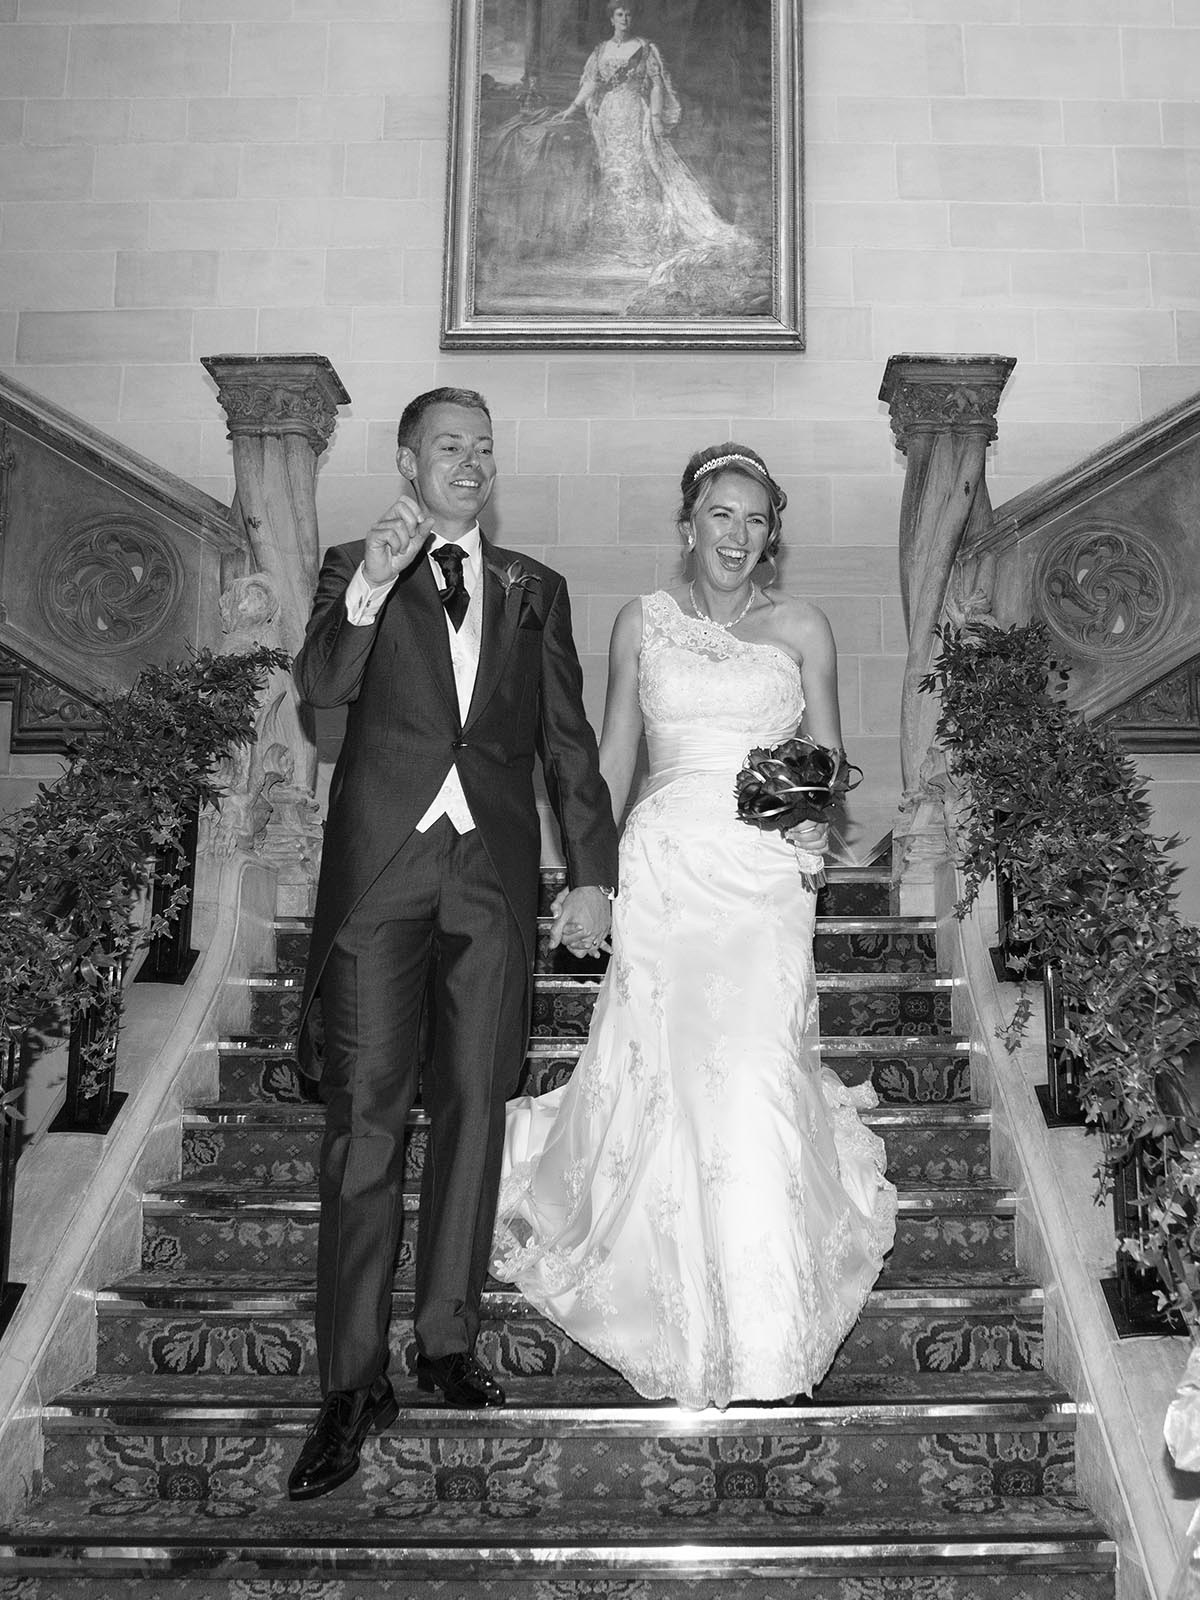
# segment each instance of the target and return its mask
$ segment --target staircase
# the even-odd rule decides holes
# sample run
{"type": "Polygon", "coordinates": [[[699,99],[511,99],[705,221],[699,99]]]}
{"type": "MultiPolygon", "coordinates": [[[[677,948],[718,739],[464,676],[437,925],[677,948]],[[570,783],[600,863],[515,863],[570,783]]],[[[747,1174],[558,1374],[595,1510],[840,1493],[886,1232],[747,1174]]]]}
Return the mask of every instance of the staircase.
{"type": "MultiPolygon", "coordinates": [[[[1042,1294],[1015,1263],[1013,1198],[991,1180],[989,1110],[972,1100],[966,1052],[951,1034],[949,980],[937,976],[932,922],[889,916],[885,870],[841,869],[824,892],[816,939],[824,1059],[849,1081],[871,1075],[882,1102],[866,1119],[885,1138],[901,1203],[895,1248],[858,1324],[811,1401],[691,1414],[644,1401],[501,1284],[488,1289],[479,1351],[508,1387],[509,1405],[498,1413],[446,1411],[404,1378],[414,1355],[410,1332],[417,1188],[425,1135],[419,1112],[412,1117],[405,1224],[395,1278],[392,1372],[402,1410],[393,1428],[367,1443],[359,1476],[327,1498],[297,1506],[285,1500],[284,1482],[318,1402],[313,1324],[317,1152],[323,1113],[298,1098],[291,1048],[308,927],[295,919],[277,923],[277,972],[255,980],[254,1034],[222,1041],[220,1099],[184,1119],[181,1179],[145,1196],[142,1268],[99,1296],[97,1373],[46,1408],[44,1490],[15,1527],[0,1531],[0,1596],[5,1600],[193,1600],[662,1600],[684,1593],[702,1600],[1112,1600],[1115,1550],[1075,1490],[1075,1405],[1043,1370],[1042,1294]]],[[[526,1087],[545,1091],[569,1074],[583,1042],[597,977],[546,943],[544,922],[526,1087]]],[[[559,885],[544,873],[545,908],[559,885]]]]}

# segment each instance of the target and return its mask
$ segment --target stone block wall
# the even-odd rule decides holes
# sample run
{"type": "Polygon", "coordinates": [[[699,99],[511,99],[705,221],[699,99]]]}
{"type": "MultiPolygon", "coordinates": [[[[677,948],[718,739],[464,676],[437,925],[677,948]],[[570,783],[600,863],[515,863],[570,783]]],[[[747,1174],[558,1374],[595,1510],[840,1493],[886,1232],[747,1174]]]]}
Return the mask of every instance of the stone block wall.
{"type": "MultiPolygon", "coordinates": [[[[233,489],[223,419],[198,358],[222,351],[319,351],[331,359],[353,398],[320,474],[318,503],[325,542],[356,536],[393,496],[394,418],[413,391],[446,381],[481,387],[495,408],[501,476],[493,517],[499,535],[556,563],[570,578],[592,714],[600,719],[607,634],[618,605],[676,571],[673,507],[679,471],[692,448],[733,435],[759,447],[789,490],[784,581],[827,606],[841,639],[843,712],[848,743],[869,773],[858,812],[861,836],[886,828],[897,782],[896,732],[903,636],[895,558],[902,470],[877,393],[885,359],[896,351],[993,351],[1017,356],[989,469],[997,503],[1200,386],[1200,7],[1195,0],[804,0],[807,351],[800,353],[442,353],[438,350],[450,0],[0,0],[0,367],[223,500],[233,489]]],[[[652,5],[634,23],[653,37],[652,5]]]]}

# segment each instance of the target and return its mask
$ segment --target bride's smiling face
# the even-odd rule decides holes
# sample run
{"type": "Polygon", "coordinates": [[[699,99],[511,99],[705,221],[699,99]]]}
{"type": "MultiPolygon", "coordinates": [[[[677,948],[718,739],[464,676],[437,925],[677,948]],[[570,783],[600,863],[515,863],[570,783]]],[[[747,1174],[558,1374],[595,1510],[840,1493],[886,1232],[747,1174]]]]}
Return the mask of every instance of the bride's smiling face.
{"type": "Polygon", "coordinates": [[[746,581],[763,553],[770,533],[770,502],[765,486],[740,473],[727,471],[714,474],[710,489],[693,511],[690,525],[695,538],[694,550],[697,573],[715,588],[733,590],[746,581]]]}

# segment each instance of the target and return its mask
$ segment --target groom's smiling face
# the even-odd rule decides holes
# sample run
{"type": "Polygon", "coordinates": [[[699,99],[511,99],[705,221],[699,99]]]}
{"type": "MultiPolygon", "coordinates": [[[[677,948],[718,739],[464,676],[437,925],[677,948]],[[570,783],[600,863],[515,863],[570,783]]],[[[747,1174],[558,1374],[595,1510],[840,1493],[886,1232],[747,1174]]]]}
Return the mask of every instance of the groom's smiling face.
{"type": "Polygon", "coordinates": [[[450,403],[432,405],[422,420],[420,436],[415,447],[401,446],[396,459],[400,473],[412,482],[418,497],[437,532],[464,531],[474,524],[491,495],[496,475],[491,422],[486,412],[450,403]]]}

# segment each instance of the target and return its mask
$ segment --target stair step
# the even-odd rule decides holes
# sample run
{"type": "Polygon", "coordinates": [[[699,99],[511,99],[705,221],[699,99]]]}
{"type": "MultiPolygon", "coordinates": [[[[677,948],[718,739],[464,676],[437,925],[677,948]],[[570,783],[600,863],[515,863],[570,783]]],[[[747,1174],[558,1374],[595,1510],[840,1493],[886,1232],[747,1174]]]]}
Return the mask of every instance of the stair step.
{"type": "MultiPolygon", "coordinates": [[[[829,1034],[929,1034],[943,1032],[951,1026],[952,979],[925,972],[824,972],[816,976],[822,1032],[829,1034]]],[[[586,1037],[600,979],[598,971],[585,975],[540,974],[534,980],[531,1034],[535,1037],[586,1037]]],[[[296,1032],[303,975],[297,972],[254,973],[242,982],[251,990],[251,1028],[270,1035],[296,1032]]]]}
{"type": "Polygon", "coordinates": [[[321,1500],[298,1505],[253,1490],[225,1503],[217,1524],[209,1500],[101,1501],[109,1516],[88,1516],[70,1496],[49,1496],[0,1541],[0,1581],[14,1564],[24,1574],[18,1600],[102,1600],[169,1595],[180,1600],[486,1600],[674,1600],[685,1590],[691,1600],[761,1600],[784,1594],[798,1600],[978,1600],[985,1584],[988,1600],[1111,1600],[1115,1550],[1087,1509],[1069,1495],[992,1495],[969,1519],[951,1497],[933,1506],[914,1493],[874,1507],[810,1494],[789,1503],[752,1496],[767,1470],[760,1462],[713,1474],[710,1500],[662,1510],[628,1496],[564,1506],[540,1498],[536,1484],[511,1473],[498,1500],[480,1497],[497,1475],[468,1463],[442,1477],[443,1497],[413,1501],[387,1480],[365,1495],[346,1487],[321,1500]],[[280,1557],[286,1552],[291,1572],[311,1574],[284,1586],[280,1557]]]}
{"type": "MultiPolygon", "coordinates": [[[[247,1182],[315,1182],[325,1113],[319,1104],[273,1105],[253,1101],[198,1108],[185,1117],[183,1125],[183,1175],[222,1174],[247,1182]]],[[[884,1139],[888,1150],[888,1170],[894,1182],[963,1184],[990,1178],[990,1112],[982,1107],[936,1106],[885,1106],[863,1113],[862,1121],[884,1139]]],[[[412,1112],[405,1157],[405,1174],[415,1176],[423,1166],[427,1124],[424,1112],[412,1112]]]]}
{"type": "MultiPolygon", "coordinates": [[[[951,981],[937,974],[935,922],[891,915],[888,868],[834,869],[814,931],[824,1062],[851,1084],[871,1079],[882,1101],[863,1120],[884,1138],[900,1198],[896,1244],[860,1316],[811,1399],[697,1413],[646,1400],[504,1284],[486,1287],[479,1350],[509,1391],[501,1411],[451,1411],[410,1378],[417,1193],[428,1120],[419,1109],[410,1117],[402,1232],[392,1299],[392,1369],[402,1410],[393,1426],[365,1443],[361,1473],[328,1498],[297,1507],[285,1499],[286,1476],[319,1402],[315,1340],[316,1160],[325,1113],[298,1091],[292,1037],[311,929],[308,919],[277,919],[278,972],[253,976],[250,1033],[221,1041],[219,1101],[184,1116],[182,1178],[145,1196],[143,1266],[97,1296],[98,1375],[59,1395],[44,1414],[46,1492],[0,1540],[0,1595],[20,1600],[407,1600],[677,1600],[939,1600],[1114,1600],[1115,1549],[1075,1491],[1075,1405],[1043,1369],[1043,1293],[1015,1266],[1015,1196],[990,1180],[991,1114],[972,1091],[969,1050],[951,1029],[951,981]]],[[[539,1093],[567,1079],[582,1050],[601,968],[549,950],[546,912],[564,874],[544,872],[533,1029],[522,1088],[539,1093]]]]}
{"type": "MultiPolygon", "coordinates": [[[[311,1270],[315,1260],[318,1203],[314,1186],[295,1186],[283,1196],[275,1189],[190,1180],[163,1187],[147,1196],[143,1206],[143,1268],[162,1271],[222,1269],[252,1271],[273,1266],[279,1271],[311,1270]]],[[[1015,1201],[1009,1193],[977,1188],[933,1187],[904,1191],[900,1197],[895,1244],[888,1263],[909,1278],[914,1273],[987,1264],[993,1269],[1003,1269],[1015,1263],[1015,1201]]],[[[409,1191],[404,1197],[397,1265],[398,1282],[410,1283],[415,1264],[417,1194],[409,1191]]]]}
{"type": "MultiPolygon", "coordinates": [[[[936,968],[936,922],[932,918],[881,916],[856,918],[819,917],[814,929],[814,958],[818,971],[850,970],[866,972],[887,971],[933,972],[936,968]]],[[[302,974],[306,964],[311,931],[311,919],[278,919],[275,924],[276,967],[283,974],[302,974]]],[[[596,974],[598,962],[575,957],[561,945],[552,951],[549,945],[552,918],[538,918],[534,966],[537,973],[568,975],[596,974]]]]}
{"type": "MultiPolygon", "coordinates": [[[[398,1384],[399,1417],[386,1432],[368,1442],[362,1474],[346,1488],[368,1498],[382,1486],[409,1499],[440,1499],[445,1477],[473,1463],[479,1499],[503,1499],[515,1475],[544,1502],[572,1503],[630,1493],[660,1507],[702,1506],[713,1497],[713,1473],[744,1471],[747,1462],[766,1467],[759,1494],[770,1503],[832,1494],[844,1505],[913,1495],[935,1505],[969,1479],[975,1493],[1074,1494],[1075,1406],[1045,1374],[916,1374],[896,1386],[901,1398],[864,1396],[862,1383],[850,1383],[842,1402],[748,1405],[698,1413],[636,1398],[621,1379],[600,1374],[510,1379],[507,1407],[488,1411],[454,1411],[402,1379],[398,1384]]],[[[192,1479],[188,1493],[218,1501],[244,1494],[251,1473],[258,1493],[278,1492],[320,1401],[315,1378],[155,1378],[96,1377],[56,1397],[44,1415],[45,1480],[51,1492],[140,1500],[181,1494],[180,1472],[192,1479]]]]}
{"type": "MultiPolygon", "coordinates": [[[[183,1376],[225,1373],[266,1376],[311,1374],[317,1371],[314,1325],[315,1288],[311,1279],[296,1278],[286,1285],[265,1276],[235,1284],[228,1276],[195,1279],[173,1291],[162,1275],[137,1274],[98,1296],[97,1366],[101,1374],[183,1376]]],[[[835,1386],[855,1374],[862,1383],[887,1385],[905,1381],[912,1373],[1035,1371],[1043,1367],[1043,1293],[1029,1286],[961,1288],[932,1283],[920,1286],[876,1287],[836,1357],[830,1374],[835,1386]]],[[[484,1293],[479,1350],[486,1364],[498,1374],[551,1375],[609,1369],[536,1311],[518,1292],[497,1287],[484,1293]]],[[[411,1331],[412,1291],[397,1288],[392,1298],[393,1371],[409,1371],[416,1354],[411,1331]]]]}
{"type": "MultiPolygon", "coordinates": [[[[315,1180],[259,1184],[229,1176],[211,1176],[197,1172],[146,1192],[143,1204],[151,1212],[274,1211],[293,1215],[311,1212],[315,1215],[319,1206],[315,1180]]],[[[990,1181],[969,1185],[923,1185],[899,1190],[898,1212],[902,1215],[942,1213],[1012,1216],[1016,1205],[1011,1190],[990,1181]]],[[[416,1185],[407,1184],[401,1196],[401,1208],[407,1213],[416,1213],[419,1198],[416,1185]]]]}
{"type": "MultiPolygon", "coordinates": [[[[1043,1371],[926,1373],[848,1380],[837,1398],[738,1404],[702,1412],[640,1397],[616,1372],[601,1370],[568,1375],[516,1374],[506,1381],[507,1403],[503,1408],[462,1410],[445,1406],[439,1395],[424,1393],[406,1371],[393,1376],[400,1416],[390,1431],[444,1437],[526,1435],[534,1431],[561,1438],[583,1429],[610,1437],[641,1438],[687,1431],[702,1417],[704,1437],[736,1436],[748,1428],[781,1436],[814,1432],[865,1433],[885,1427],[901,1434],[982,1426],[1019,1431],[1047,1427],[1073,1429],[1077,1408],[1059,1384],[1043,1371]],[[887,1384],[902,1392],[883,1396],[887,1384]]],[[[187,1424],[254,1432],[267,1423],[303,1433],[315,1418],[321,1400],[316,1375],[201,1374],[197,1375],[100,1374],[57,1394],[46,1406],[47,1426],[55,1434],[96,1430],[91,1424],[104,1421],[134,1427],[187,1424]]]]}
{"type": "Polygon", "coordinates": [[[937,968],[936,923],[932,919],[880,917],[872,919],[818,918],[814,930],[814,960],[818,972],[935,972],[937,968]]]}
{"type": "MultiPolygon", "coordinates": [[[[823,1036],[820,1042],[822,1060],[851,1084],[870,1077],[881,1101],[898,1104],[966,1103],[972,1099],[967,1045],[948,1035],[877,1035],[867,1039],[823,1036]]],[[[220,1093],[223,1100],[254,1099],[279,1105],[299,1101],[294,1041],[289,1037],[256,1035],[229,1036],[220,1042],[220,1093]]],[[[543,1093],[567,1079],[583,1046],[582,1038],[562,1040],[531,1040],[519,1093],[543,1093]]]]}

